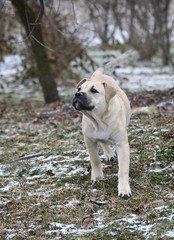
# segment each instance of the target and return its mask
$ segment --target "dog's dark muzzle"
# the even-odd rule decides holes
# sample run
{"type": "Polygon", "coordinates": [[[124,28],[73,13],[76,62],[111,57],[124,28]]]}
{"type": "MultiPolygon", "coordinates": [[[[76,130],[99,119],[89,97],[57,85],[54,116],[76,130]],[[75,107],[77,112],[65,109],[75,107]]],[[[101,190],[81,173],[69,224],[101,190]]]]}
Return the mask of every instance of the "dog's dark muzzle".
{"type": "Polygon", "coordinates": [[[82,92],[77,92],[76,91],[75,96],[73,99],[72,104],[75,109],[80,111],[83,110],[92,111],[90,110],[94,109],[94,106],[90,106],[90,103],[87,97],[86,93],[82,92]]]}

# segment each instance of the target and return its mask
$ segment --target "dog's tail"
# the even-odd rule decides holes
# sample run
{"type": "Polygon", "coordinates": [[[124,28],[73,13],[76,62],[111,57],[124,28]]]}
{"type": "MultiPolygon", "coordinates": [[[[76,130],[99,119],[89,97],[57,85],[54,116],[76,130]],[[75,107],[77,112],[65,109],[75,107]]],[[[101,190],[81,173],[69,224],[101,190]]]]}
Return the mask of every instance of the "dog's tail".
{"type": "Polygon", "coordinates": [[[112,71],[118,64],[129,56],[133,51],[132,49],[130,50],[129,50],[124,53],[120,56],[118,58],[114,59],[111,61],[107,63],[102,67],[97,69],[94,73],[94,74],[103,73],[101,74],[106,74],[112,71]]]}

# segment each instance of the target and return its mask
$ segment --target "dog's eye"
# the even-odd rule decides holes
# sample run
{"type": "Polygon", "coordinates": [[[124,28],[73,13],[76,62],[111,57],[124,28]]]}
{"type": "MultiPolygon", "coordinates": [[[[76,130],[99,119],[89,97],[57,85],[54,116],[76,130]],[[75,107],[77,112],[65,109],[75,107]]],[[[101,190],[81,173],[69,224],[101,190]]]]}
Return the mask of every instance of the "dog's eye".
{"type": "Polygon", "coordinates": [[[94,88],[92,88],[91,91],[93,93],[98,93],[98,91],[94,88]]]}
{"type": "Polygon", "coordinates": [[[78,88],[78,93],[81,89],[82,88],[78,88]]]}

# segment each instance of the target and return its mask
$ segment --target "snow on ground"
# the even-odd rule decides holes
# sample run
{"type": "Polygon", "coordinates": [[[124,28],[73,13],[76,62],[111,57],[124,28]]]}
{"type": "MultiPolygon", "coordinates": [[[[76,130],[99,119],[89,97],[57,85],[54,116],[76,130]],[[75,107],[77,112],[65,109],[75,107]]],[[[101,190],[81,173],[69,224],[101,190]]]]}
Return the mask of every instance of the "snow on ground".
{"type": "Polygon", "coordinates": [[[9,78],[7,77],[14,76],[18,71],[22,71],[23,69],[22,64],[21,64],[23,59],[24,58],[20,56],[16,54],[17,55],[7,55],[3,57],[3,62],[0,62],[0,75],[1,75],[7,78],[6,80],[9,81],[9,78]]]}
{"type": "MultiPolygon", "coordinates": [[[[24,164],[21,163],[17,160],[5,165],[1,164],[1,168],[0,177],[4,178],[3,184],[0,188],[0,192],[6,194],[9,192],[12,194],[17,191],[19,191],[22,186],[21,177],[25,183],[26,187],[29,186],[27,193],[29,197],[34,196],[40,197],[43,199],[49,199],[50,195],[56,192],[61,192],[61,190],[69,189],[80,190],[75,184],[67,184],[63,187],[57,188],[55,183],[48,185],[44,184],[47,178],[46,175],[49,173],[52,179],[58,179],[58,180],[79,175],[88,175],[89,173],[85,168],[80,165],[74,164],[74,162],[81,161],[81,154],[86,155],[84,159],[88,164],[89,158],[85,150],[77,151],[74,157],[69,158],[68,154],[73,151],[65,151],[60,155],[52,155],[47,157],[43,156],[34,157],[30,159],[29,169],[24,167],[28,160],[21,160],[24,164]],[[36,186],[38,182],[43,182],[43,185],[36,186]]],[[[158,225],[158,221],[166,219],[172,221],[173,215],[171,214],[165,217],[159,218],[153,223],[147,223],[145,219],[141,219],[138,214],[127,214],[127,216],[105,224],[105,213],[102,211],[97,211],[94,215],[93,221],[95,221],[95,225],[88,229],[79,228],[74,224],[64,224],[60,222],[54,222],[50,223],[54,228],[54,230],[46,230],[46,235],[51,236],[52,233],[57,233],[58,235],[61,231],[62,235],[73,234],[77,237],[94,232],[99,229],[105,229],[112,226],[114,230],[110,232],[111,237],[117,236],[119,229],[121,232],[122,226],[126,226],[127,230],[131,232],[141,232],[145,238],[150,238],[156,235],[155,229],[158,225]]],[[[72,199],[65,204],[59,205],[55,205],[56,208],[64,209],[73,208],[82,203],[76,199],[72,199]]],[[[154,211],[160,212],[165,210],[167,212],[169,206],[162,205],[162,206],[154,208],[154,211]]],[[[8,234],[6,239],[12,239],[15,235],[15,230],[11,229],[7,229],[8,234]]],[[[172,237],[173,231],[168,231],[164,236],[172,237]]],[[[97,191],[93,185],[88,191],[97,191]]],[[[169,166],[165,168],[157,171],[170,170],[169,166]]],[[[24,196],[19,195],[19,201],[24,196]]],[[[104,169],[108,164],[103,163],[104,169]]],[[[106,174],[105,178],[110,178],[110,176],[106,174]]],[[[4,203],[1,201],[0,205],[4,203]]],[[[155,166],[155,161],[154,164],[150,164],[155,166]]],[[[152,170],[148,171],[152,173],[152,170]]],[[[157,166],[158,162],[156,162],[157,166]]]]}
{"type": "MultiPolygon", "coordinates": [[[[124,67],[123,64],[118,68],[115,69],[115,75],[114,77],[118,83],[122,88],[132,92],[138,92],[148,90],[166,90],[174,87],[174,69],[168,66],[166,67],[156,67],[154,62],[151,66],[143,66],[143,62],[138,63],[137,59],[134,64],[138,66],[130,66],[132,63],[134,58],[137,58],[136,53],[133,53],[133,56],[128,57],[131,58],[124,61],[124,67]]],[[[15,74],[23,70],[22,62],[23,58],[18,55],[8,55],[4,57],[4,61],[0,63],[0,93],[7,93],[11,91],[15,91],[16,85],[13,83],[15,74]]],[[[109,61],[115,57],[117,57],[122,53],[119,51],[108,51],[104,52],[100,51],[89,51],[89,55],[97,62],[99,66],[108,61],[109,61]]],[[[73,88],[71,87],[66,88],[66,87],[59,86],[58,89],[63,96],[66,94],[70,95],[74,94],[73,88]]],[[[19,89],[27,92],[31,90],[29,90],[21,84],[18,84],[17,89],[20,93],[19,89]]]]}
{"type": "MultiPolygon", "coordinates": [[[[128,91],[135,92],[139,92],[147,90],[147,91],[154,90],[166,90],[174,87],[174,69],[170,66],[160,66],[158,62],[158,58],[155,58],[150,66],[146,61],[144,62],[138,60],[138,55],[136,51],[129,57],[122,64],[121,62],[119,67],[115,69],[115,75],[116,76],[112,75],[116,80],[120,86],[128,91]]],[[[106,52],[96,51],[95,54],[92,50],[89,54],[98,64],[100,66],[114,58],[118,57],[121,53],[120,51],[115,51],[111,50],[106,52]]]]}
{"type": "MultiPolygon", "coordinates": [[[[86,150],[77,150],[75,155],[70,158],[69,155],[73,150],[64,150],[61,154],[46,156],[45,152],[40,156],[33,156],[29,162],[29,167],[27,167],[27,159],[21,159],[11,162],[0,164],[0,177],[3,178],[3,182],[0,187],[0,192],[6,195],[9,191],[12,195],[15,191],[20,191],[22,184],[21,177],[29,187],[27,194],[30,196],[38,196],[47,199],[55,192],[67,189],[75,189],[80,191],[80,187],[75,184],[67,183],[65,185],[58,188],[54,182],[49,186],[44,184],[47,180],[46,175],[50,175],[51,179],[64,179],[68,177],[81,176],[89,175],[88,169],[87,171],[88,165],[84,167],[77,163],[81,161],[83,155],[83,161],[87,163],[89,162],[89,157],[86,152],[86,150]],[[37,186],[37,182],[43,182],[43,184],[37,186]]],[[[159,218],[153,223],[146,222],[146,219],[140,219],[139,215],[137,214],[128,213],[126,217],[118,219],[109,223],[105,224],[105,215],[103,211],[97,211],[94,215],[95,226],[89,229],[76,228],[78,227],[74,224],[65,224],[58,222],[51,222],[51,224],[56,230],[48,230],[45,232],[49,237],[53,232],[57,233],[68,234],[72,233],[78,236],[96,231],[98,229],[105,229],[109,226],[113,226],[113,230],[109,233],[112,237],[116,237],[119,230],[121,230],[123,225],[131,232],[137,231],[142,233],[145,238],[153,238],[156,233],[154,229],[158,225],[160,220],[165,219],[172,221],[174,215],[170,214],[165,217],[159,218]]],[[[116,69],[116,75],[127,80],[120,81],[121,86],[131,91],[138,91],[159,89],[163,90],[168,89],[174,86],[173,70],[169,67],[164,68],[136,67],[127,66],[116,69]]],[[[12,56],[4,56],[4,62],[0,63],[0,88],[1,93],[6,93],[16,91],[16,93],[20,94],[20,88],[24,89],[23,95],[25,95],[25,90],[28,91],[25,87],[19,84],[17,89],[15,89],[14,80],[14,74],[23,70],[21,64],[22,58],[17,55],[12,56]]],[[[156,173],[164,171],[171,172],[173,165],[160,167],[156,158],[156,153],[154,152],[153,164],[150,164],[150,167],[146,173],[156,173]]],[[[27,124],[17,129],[16,128],[6,129],[2,137],[11,140],[15,138],[23,128],[27,127],[27,124]]],[[[54,206],[58,208],[68,208],[75,207],[80,203],[78,199],[73,199],[65,204],[54,206]]],[[[7,232],[6,239],[11,239],[15,237],[15,229],[3,229],[7,232]]],[[[153,209],[158,213],[165,210],[167,212],[169,207],[164,204],[161,206],[153,209]]],[[[160,237],[174,237],[174,231],[168,231],[160,237]]],[[[37,143],[33,143],[33,152],[38,150],[38,146],[37,143]]],[[[94,192],[98,191],[93,185],[88,191],[94,192]]],[[[102,54],[98,53],[97,59],[101,58],[102,54]]],[[[3,146],[0,150],[0,157],[3,152],[3,146]]],[[[38,134],[42,134],[42,130],[38,129],[38,134]]],[[[23,147],[23,144],[19,142],[19,147],[23,147]]],[[[106,168],[107,166],[104,162],[102,167],[106,168]]],[[[0,200],[0,205],[4,205],[4,202],[0,200]]],[[[144,126],[143,131],[149,131],[144,126]]],[[[109,178],[112,176],[108,174],[105,178],[109,178]]],[[[19,201],[23,196],[19,194],[19,201]]],[[[151,137],[156,137],[154,132],[151,137]]],[[[160,148],[157,144],[156,151],[160,148]]],[[[138,131],[142,131],[141,127],[138,131]]],[[[163,132],[167,131],[163,128],[163,132]]],[[[134,132],[137,132],[137,127],[134,132]]],[[[117,172],[113,175],[116,176],[117,172]]]]}

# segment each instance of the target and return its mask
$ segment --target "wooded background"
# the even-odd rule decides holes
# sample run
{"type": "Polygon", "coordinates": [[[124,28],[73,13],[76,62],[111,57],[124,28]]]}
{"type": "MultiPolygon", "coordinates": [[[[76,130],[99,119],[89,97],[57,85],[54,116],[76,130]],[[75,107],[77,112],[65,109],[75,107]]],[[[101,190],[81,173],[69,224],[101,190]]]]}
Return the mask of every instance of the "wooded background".
{"type": "Polygon", "coordinates": [[[7,1],[3,0],[0,4],[1,13],[0,16],[0,45],[1,59],[3,54],[11,53],[20,48],[22,41],[23,47],[23,53],[30,65],[30,69],[28,73],[38,76],[43,92],[46,104],[60,99],[56,86],[56,79],[67,79],[70,75],[75,78],[80,76],[74,75],[71,66],[71,62],[79,58],[78,64],[87,72],[86,62],[88,62],[93,68],[95,64],[86,51],[88,47],[97,38],[99,47],[104,50],[109,49],[121,49],[122,51],[128,48],[136,49],[139,52],[140,60],[150,60],[155,54],[160,53],[160,57],[163,65],[174,64],[171,50],[174,22],[174,1],[170,0],[88,0],[80,1],[76,0],[62,1],[53,1],[15,0],[7,1]],[[20,45],[18,42],[20,37],[20,45]]]}

